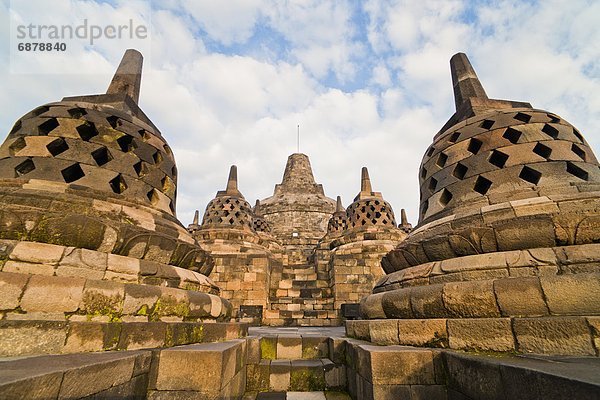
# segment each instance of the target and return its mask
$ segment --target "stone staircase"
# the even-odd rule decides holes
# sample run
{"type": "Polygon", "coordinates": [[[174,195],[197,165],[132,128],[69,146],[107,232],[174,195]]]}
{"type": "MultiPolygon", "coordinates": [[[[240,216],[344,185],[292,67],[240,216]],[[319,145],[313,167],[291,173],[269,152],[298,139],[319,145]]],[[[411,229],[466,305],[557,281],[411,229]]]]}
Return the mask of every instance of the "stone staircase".
{"type": "Polygon", "coordinates": [[[273,271],[271,275],[271,286],[269,294],[270,309],[265,313],[264,324],[274,326],[334,326],[339,324],[338,316],[334,309],[334,304],[332,290],[329,284],[328,275],[325,271],[318,271],[316,266],[308,261],[309,255],[306,250],[288,251],[288,261],[287,265],[279,267],[280,271],[273,271]]]}
{"type": "Polygon", "coordinates": [[[346,383],[346,368],[344,364],[343,353],[340,348],[343,344],[343,340],[324,336],[306,336],[300,335],[283,334],[278,335],[247,338],[248,349],[246,395],[245,399],[254,399],[269,398],[277,393],[296,392],[326,392],[336,393],[341,400],[346,383]]]}

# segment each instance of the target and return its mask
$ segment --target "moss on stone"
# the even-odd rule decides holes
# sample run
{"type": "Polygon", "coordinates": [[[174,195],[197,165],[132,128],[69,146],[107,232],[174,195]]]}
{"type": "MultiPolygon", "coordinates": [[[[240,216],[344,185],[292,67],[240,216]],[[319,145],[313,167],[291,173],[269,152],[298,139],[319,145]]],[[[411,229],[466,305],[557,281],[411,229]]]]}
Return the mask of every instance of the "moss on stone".
{"type": "Polygon", "coordinates": [[[261,359],[268,359],[273,360],[277,358],[277,337],[264,337],[260,339],[260,343],[261,359]]]}
{"type": "Polygon", "coordinates": [[[95,316],[100,316],[102,315],[109,316],[111,322],[117,322],[121,320],[122,314],[122,305],[123,297],[118,295],[114,296],[107,296],[101,293],[93,291],[88,291],[84,294],[83,299],[84,308],[86,311],[88,320],[91,320],[95,316]]]}
{"type": "Polygon", "coordinates": [[[205,336],[204,325],[195,325],[192,330],[192,334],[191,341],[193,343],[198,343],[203,341],[205,336]]]}
{"type": "Polygon", "coordinates": [[[295,391],[321,391],[325,389],[326,385],[323,372],[322,370],[303,368],[296,369],[292,368],[290,376],[290,390],[295,391]]]}
{"type": "Polygon", "coordinates": [[[189,304],[179,301],[172,297],[168,296],[159,298],[152,309],[149,317],[150,321],[158,321],[163,316],[178,316],[184,318],[188,316],[190,311],[189,304]]]}

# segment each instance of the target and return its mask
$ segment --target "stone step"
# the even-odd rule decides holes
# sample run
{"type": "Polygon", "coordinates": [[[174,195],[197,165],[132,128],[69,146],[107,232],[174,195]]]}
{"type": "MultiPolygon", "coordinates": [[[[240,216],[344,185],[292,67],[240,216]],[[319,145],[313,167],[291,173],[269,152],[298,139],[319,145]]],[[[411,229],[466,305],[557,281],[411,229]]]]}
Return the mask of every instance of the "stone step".
{"type": "Polygon", "coordinates": [[[92,322],[13,320],[1,320],[0,325],[0,356],[14,356],[120,350],[130,350],[146,348],[169,347],[194,343],[228,340],[247,336],[248,324],[229,322],[92,322]]]}
{"type": "Polygon", "coordinates": [[[274,336],[264,336],[260,338],[258,346],[260,347],[260,359],[267,359],[271,360],[278,359],[292,360],[295,359],[317,359],[328,358],[330,355],[329,341],[327,337],[321,336],[314,336],[288,335],[283,334],[274,336]]]}
{"type": "Polygon", "coordinates": [[[20,359],[0,359],[0,397],[7,400],[18,399],[77,399],[92,395],[96,398],[144,398],[146,394],[152,356],[152,352],[145,350],[133,351],[75,354],[31,357],[20,359]]]}
{"type": "Polygon", "coordinates": [[[323,391],[319,392],[260,392],[262,393],[251,392],[245,393],[242,400],[351,400],[351,397],[347,393],[339,391],[323,391]]]}
{"type": "Polygon", "coordinates": [[[299,359],[285,360],[281,359],[269,360],[263,359],[257,364],[248,365],[247,374],[247,389],[259,391],[295,391],[306,392],[344,388],[346,385],[345,377],[346,373],[344,365],[334,363],[328,358],[321,359],[299,359]]]}

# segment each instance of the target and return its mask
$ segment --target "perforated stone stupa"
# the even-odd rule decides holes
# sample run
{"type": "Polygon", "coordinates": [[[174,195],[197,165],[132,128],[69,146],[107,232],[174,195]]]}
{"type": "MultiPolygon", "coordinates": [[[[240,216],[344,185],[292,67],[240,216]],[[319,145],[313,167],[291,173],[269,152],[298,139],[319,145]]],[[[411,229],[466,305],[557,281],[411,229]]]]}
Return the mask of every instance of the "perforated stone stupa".
{"type": "MultiPolygon", "coordinates": [[[[400,333],[395,341],[405,344],[447,346],[451,348],[565,354],[595,355],[597,351],[600,286],[600,169],[592,150],[578,130],[556,114],[532,108],[528,103],[489,99],[465,55],[457,54],[450,60],[457,111],[436,136],[425,154],[419,172],[421,196],[420,222],[406,239],[383,259],[382,265],[387,273],[362,305],[361,312],[366,319],[400,319],[394,322],[400,333]],[[423,331],[418,335],[407,334],[418,327],[423,331]]],[[[378,338],[378,331],[390,320],[380,323],[372,322],[371,338],[378,338]]]]}
{"type": "Polygon", "coordinates": [[[19,119],[0,148],[0,285],[3,289],[0,311],[0,354],[7,355],[124,349],[148,342],[150,335],[153,344],[172,345],[174,328],[187,333],[187,343],[200,339],[192,331],[202,328],[202,321],[228,320],[231,313],[231,304],[218,296],[220,289],[208,276],[213,269],[213,262],[175,217],[177,171],[172,152],[162,135],[138,106],[143,56],[135,50],[127,50],[106,94],[71,97],[36,108],[19,119]]]}

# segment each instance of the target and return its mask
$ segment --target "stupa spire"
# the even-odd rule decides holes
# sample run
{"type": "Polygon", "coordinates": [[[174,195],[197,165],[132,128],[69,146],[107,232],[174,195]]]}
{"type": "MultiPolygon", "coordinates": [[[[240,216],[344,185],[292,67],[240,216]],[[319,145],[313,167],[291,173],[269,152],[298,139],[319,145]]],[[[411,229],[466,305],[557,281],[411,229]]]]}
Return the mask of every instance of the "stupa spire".
{"type": "Polygon", "coordinates": [[[463,53],[457,53],[451,58],[450,63],[456,110],[458,110],[460,106],[470,98],[476,97],[482,99],[489,99],[467,56],[463,53]]]}
{"type": "Polygon", "coordinates": [[[337,196],[336,203],[336,213],[341,212],[345,211],[344,210],[342,203],[341,196],[337,196]]]}
{"type": "Polygon", "coordinates": [[[244,197],[238,189],[237,174],[237,166],[233,164],[230,168],[226,188],[224,191],[218,191],[216,197],[225,196],[231,196],[238,197],[243,199],[244,197]]]}
{"type": "Polygon", "coordinates": [[[143,60],[142,54],[136,50],[132,49],[127,49],[119,65],[107,90],[106,94],[119,94],[124,93],[133,99],[136,104],[138,103],[140,91],[143,60]]]}
{"type": "Polygon", "coordinates": [[[368,171],[367,167],[362,167],[361,176],[361,192],[372,192],[372,188],[368,171]]]}

